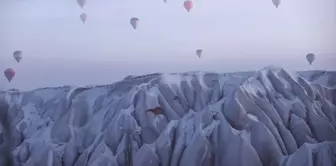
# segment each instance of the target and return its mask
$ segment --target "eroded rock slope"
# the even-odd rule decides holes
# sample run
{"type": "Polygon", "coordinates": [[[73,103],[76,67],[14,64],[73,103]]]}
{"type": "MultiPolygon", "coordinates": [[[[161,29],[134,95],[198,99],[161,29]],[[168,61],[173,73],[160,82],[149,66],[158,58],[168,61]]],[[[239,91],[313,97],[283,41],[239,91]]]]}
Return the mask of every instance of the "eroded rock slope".
{"type": "Polygon", "coordinates": [[[47,88],[24,92],[9,90],[0,94],[1,132],[1,163],[12,158],[14,165],[35,166],[41,165],[46,166],[130,166],[269,166],[273,165],[290,166],[336,166],[336,72],[317,71],[292,73],[280,68],[267,67],[259,71],[221,74],[200,72],[176,74],[163,74],[157,73],[139,77],[129,76],[115,84],[92,87],[71,87],[47,88]],[[13,155],[4,155],[9,151],[13,155]]]}

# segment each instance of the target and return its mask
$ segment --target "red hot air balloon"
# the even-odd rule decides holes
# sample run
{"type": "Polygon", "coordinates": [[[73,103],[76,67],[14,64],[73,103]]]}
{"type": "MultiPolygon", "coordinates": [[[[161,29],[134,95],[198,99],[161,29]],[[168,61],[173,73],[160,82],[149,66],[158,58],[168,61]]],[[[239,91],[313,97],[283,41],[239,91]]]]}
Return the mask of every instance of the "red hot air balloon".
{"type": "Polygon", "coordinates": [[[5,77],[6,77],[9,82],[12,80],[15,75],[15,71],[11,68],[7,68],[4,72],[5,77]]]}
{"type": "Polygon", "coordinates": [[[186,0],[184,3],[184,5],[185,9],[189,12],[193,6],[193,4],[191,0],[186,0]]]}
{"type": "Polygon", "coordinates": [[[152,109],[151,109],[146,110],[152,112],[156,115],[163,114],[164,116],[164,111],[162,107],[156,107],[152,109]]]}

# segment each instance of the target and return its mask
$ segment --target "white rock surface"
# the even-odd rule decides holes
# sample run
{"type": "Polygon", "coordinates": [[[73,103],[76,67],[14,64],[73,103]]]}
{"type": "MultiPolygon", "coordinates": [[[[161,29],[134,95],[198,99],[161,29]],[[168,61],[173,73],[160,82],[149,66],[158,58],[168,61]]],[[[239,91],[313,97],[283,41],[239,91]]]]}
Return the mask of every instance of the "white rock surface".
{"type": "Polygon", "coordinates": [[[269,166],[273,165],[290,166],[336,166],[336,72],[316,71],[292,73],[280,68],[267,67],[259,71],[230,73],[224,74],[197,72],[166,74],[157,73],[144,76],[129,76],[123,80],[110,85],[91,87],[72,87],[46,88],[23,92],[12,90],[0,92],[0,114],[1,120],[0,133],[0,165],[5,165],[11,157],[13,165],[34,166],[82,166],[86,165],[93,166],[187,166],[269,166]]]}

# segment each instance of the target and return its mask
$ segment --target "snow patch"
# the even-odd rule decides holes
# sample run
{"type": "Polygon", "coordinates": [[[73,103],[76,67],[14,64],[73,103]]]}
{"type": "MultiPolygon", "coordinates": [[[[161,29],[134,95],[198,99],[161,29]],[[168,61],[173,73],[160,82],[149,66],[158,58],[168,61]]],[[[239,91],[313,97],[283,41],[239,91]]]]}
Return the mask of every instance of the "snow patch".
{"type": "Polygon", "coordinates": [[[249,113],[248,112],[247,117],[250,118],[251,120],[258,121],[259,121],[258,117],[249,113]]]}

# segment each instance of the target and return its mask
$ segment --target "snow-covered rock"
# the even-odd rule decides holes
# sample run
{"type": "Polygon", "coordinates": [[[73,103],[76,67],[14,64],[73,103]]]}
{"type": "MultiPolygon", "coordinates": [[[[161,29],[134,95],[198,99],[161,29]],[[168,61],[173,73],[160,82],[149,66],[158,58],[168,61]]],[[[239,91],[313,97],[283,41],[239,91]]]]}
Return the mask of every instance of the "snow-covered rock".
{"type": "Polygon", "coordinates": [[[310,71],[293,73],[277,67],[267,67],[259,71],[228,73],[223,74],[198,72],[163,74],[158,73],[142,76],[130,76],[114,84],[92,87],[72,87],[46,88],[23,92],[11,90],[0,92],[0,114],[1,120],[0,133],[0,166],[11,159],[13,165],[36,166],[40,165],[47,166],[85,166],[177,166],[181,165],[204,166],[268,166],[272,165],[291,166],[332,166],[336,164],[336,72],[310,71]]]}

